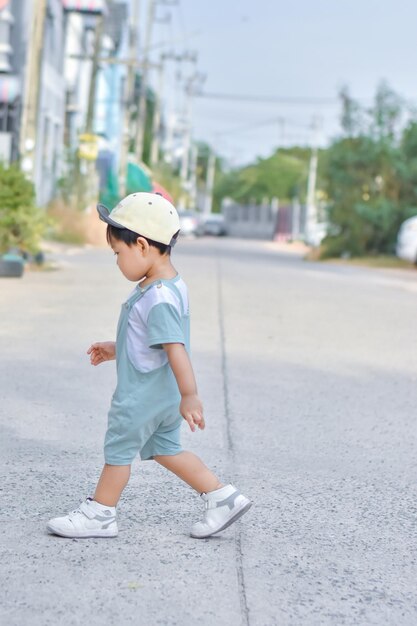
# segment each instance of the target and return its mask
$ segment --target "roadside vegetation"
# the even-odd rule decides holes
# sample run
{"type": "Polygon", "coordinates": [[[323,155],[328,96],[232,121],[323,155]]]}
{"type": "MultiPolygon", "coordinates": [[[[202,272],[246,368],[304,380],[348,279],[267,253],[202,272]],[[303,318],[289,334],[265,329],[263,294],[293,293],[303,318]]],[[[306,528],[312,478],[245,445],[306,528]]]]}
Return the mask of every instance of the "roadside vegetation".
{"type": "Polygon", "coordinates": [[[28,255],[36,255],[40,249],[40,244],[47,222],[44,212],[36,206],[34,187],[15,164],[9,167],[0,163],[0,254],[15,250],[28,255]]]}
{"type": "MultiPolygon", "coordinates": [[[[327,149],[319,151],[317,200],[324,209],[328,225],[328,234],[318,252],[321,258],[378,256],[394,254],[396,238],[400,224],[407,218],[417,214],[417,113],[385,83],[380,83],[371,106],[365,107],[353,99],[346,88],[341,91],[341,133],[327,149]]],[[[270,157],[236,170],[219,175],[215,190],[216,206],[225,195],[241,203],[260,202],[265,198],[279,197],[281,205],[296,199],[305,204],[310,152],[309,148],[295,147],[278,150],[270,157]]]]}
{"type": "MultiPolygon", "coordinates": [[[[325,215],[329,233],[313,256],[321,258],[346,258],[380,257],[386,259],[394,254],[396,238],[401,222],[417,213],[417,113],[385,83],[380,83],[371,106],[366,107],[353,99],[346,87],[340,92],[341,114],[341,132],[326,149],[319,150],[316,199],[325,215]]],[[[41,236],[45,236],[67,243],[80,244],[86,241],[85,230],[90,228],[89,218],[82,215],[84,208],[76,199],[84,195],[79,187],[83,183],[75,157],[68,157],[64,176],[59,183],[58,196],[46,212],[36,207],[33,186],[19,170],[18,166],[0,166],[0,254],[14,248],[33,254],[39,250],[41,236]]],[[[311,149],[303,145],[290,148],[279,148],[271,156],[234,170],[228,169],[220,156],[216,155],[216,172],[213,205],[214,212],[220,210],[222,200],[227,197],[243,204],[263,202],[278,198],[281,205],[295,200],[305,203],[311,149]]],[[[182,193],[178,166],[164,163],[154,169],[153,175],[177,201],[182,193]]],[[[204,191],[211,148],[207,143],[199,142],[196,175],[198,188],[204,191]]],[[[147,119],[145,138],[145,154],[149,157],[152,116],[147,119]]],[[[108,204],[112,205],[118,200],[117,189],[108,188],[108,204]]]]}

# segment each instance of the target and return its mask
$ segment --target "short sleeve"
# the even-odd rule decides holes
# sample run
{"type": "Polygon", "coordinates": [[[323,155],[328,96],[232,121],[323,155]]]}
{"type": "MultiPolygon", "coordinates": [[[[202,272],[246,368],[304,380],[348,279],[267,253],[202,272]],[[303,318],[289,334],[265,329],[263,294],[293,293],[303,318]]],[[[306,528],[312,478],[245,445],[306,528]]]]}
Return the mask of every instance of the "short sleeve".
{"type": "Polygon", "coordinates": [[[149,313],[147,321],[147,332],[148,346],[151,348],[162,348],[162,344],[169,343],[180,343],[185,344],[185,340],[181,317],[177,309],[174,305],[166,303],[159,303],[152,307],[149,313]]]}

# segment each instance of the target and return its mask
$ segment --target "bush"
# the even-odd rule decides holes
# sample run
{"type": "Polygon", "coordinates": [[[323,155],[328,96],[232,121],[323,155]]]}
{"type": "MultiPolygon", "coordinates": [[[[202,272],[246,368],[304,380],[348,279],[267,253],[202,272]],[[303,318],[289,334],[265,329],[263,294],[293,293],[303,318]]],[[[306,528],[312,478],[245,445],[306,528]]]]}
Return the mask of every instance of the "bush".
{"type": "Polygon", "coordinates": [[[14,165],[7,167],[0,163],[0,253],[6,252],[11,248],[17,248],[29,253],[35,253],[39,251],[40,241],[46,226],[46,220],[44,214],[35,204],[35,196],[33,184],[28,181],[18,167],[14,165]]]}

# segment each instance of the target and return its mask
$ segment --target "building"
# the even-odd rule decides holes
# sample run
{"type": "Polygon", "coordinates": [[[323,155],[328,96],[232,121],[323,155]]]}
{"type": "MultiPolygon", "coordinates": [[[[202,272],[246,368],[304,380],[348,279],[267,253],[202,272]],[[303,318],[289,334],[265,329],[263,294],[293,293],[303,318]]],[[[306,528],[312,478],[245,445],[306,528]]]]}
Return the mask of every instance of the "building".
{"type": "Polygon", "coordinates": [[[19,26],[19,16],[20,2],[2,1],[0,5],[0,158],[2,162],[8,163],[18,158],[18,132],[20,120],[22,87],[21,71],[23,54],[22,38],[17,37],[16,30],[19,26]]]}
{"type": "MultiPolygon", "coordinates": [[[[126,5],[124,1],[100,0],[0,0],[0,159],[8,163],[20,159],[22,168],[34,182],[38,204],[46,205],[57,192],[57,184],[65,166],[65,145],[73,152],[77,148],[79,133],[85,130],[92,69],[92,57],[98,16],[106,14],[101,54],[114,56],[121,48],[126,28],[126,5]],[[37,64],[36,44],[41,41],[37,64]],[[38,40],[33,34],[38,27],[38,40]]],[[[120,113],[123,76],[123,68],[102,64],[98,72],[93,131],[109,133],[110,146],[118,153],[118,138],[120,134],[120,113]]]]}
{"type": "MultiPolygon", "coordinates": [[[[102,144],[115,155],[119,154],[120,148],[122,117],[122,96],[126,69],[123,64],[105,61],[106,57],[113,60],[126,54],[127,26],[127,4],[121,0],[117,2],[107,0],[106,6],[97,2],[95,11],[91,8],[95,6],[90,0],[87,4],[90,8],[88,12],[70,10],[68,14],[65,59],[66,99],[66,125],[65,142],[71,152],[77,149],[80,134],[89,131],[103,138],[102,144]],[[98,71],[95,105],[91,128],[87,129],[87,115],[93,56],[98,12],[101,7],[105,12],[105,16],[98,71]]],[[[67,7],[80,5],[79,1],[64,0],[67,7]]]]}

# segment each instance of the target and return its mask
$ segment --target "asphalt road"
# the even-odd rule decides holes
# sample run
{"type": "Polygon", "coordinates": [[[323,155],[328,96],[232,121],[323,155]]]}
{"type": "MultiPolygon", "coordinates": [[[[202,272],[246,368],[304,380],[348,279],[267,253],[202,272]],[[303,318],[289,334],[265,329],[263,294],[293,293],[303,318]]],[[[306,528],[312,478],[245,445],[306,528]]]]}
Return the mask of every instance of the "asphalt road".
{"type": "Polygon", "coordinates": [[[49,272],[26,273],[23,279],[0,279],[0,459],[1,535],[0,623],[9,626],[88,625],[240,626],[415,625],[417,621],[417,491],[416,486],[417,272],[372,270],[311,263],[262,242],[206,239],[179,243],[173,259],[191,289],[193,358],[209,426],[203,434],[184,431],[184,446],[196,451],[223,479],[237,484],[256,504],[243,519],[218,537],[201,541],[189,538],[189,526],[200,516],[201,504],[194,492],[155,464],[135,462],[133,474],[119,507],[119,538],[108,540],[65,540],[46,534],[45,523],[50,517],[67,512],[91,493],[100,470],[107,409],[116,378],[112,362],[93,369],[85,352],[92,341],[113,339],[120,305],[131,287],[119,273],[109,249],[68,249],[55,253],[61,269],[49,272]]]}

